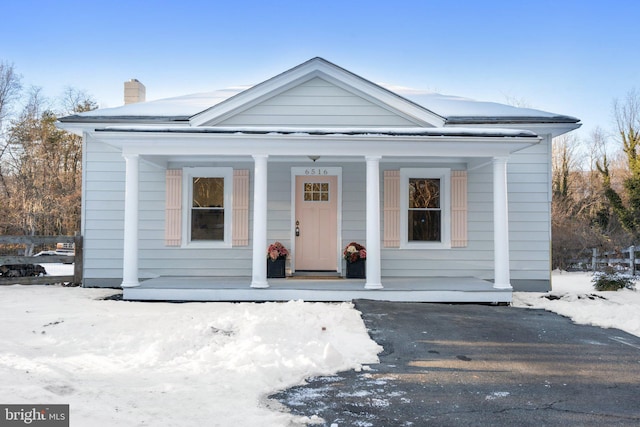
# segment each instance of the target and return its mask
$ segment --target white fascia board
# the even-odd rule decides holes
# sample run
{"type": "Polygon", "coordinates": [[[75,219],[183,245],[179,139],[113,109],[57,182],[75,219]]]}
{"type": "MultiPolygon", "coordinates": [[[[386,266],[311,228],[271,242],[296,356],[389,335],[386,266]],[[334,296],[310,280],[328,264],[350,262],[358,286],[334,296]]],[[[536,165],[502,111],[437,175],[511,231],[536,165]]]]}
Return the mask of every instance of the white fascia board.
{"type": "Polygon", "coordinates": [[[439,127],[443,126],[445,122],[444,118],[409,101],[402,97],[367,80],[319,58],[315,58],[311,60],[248,89],[233,97],[194,116],[190,120],[191,126],[196,127],[209,123],[214,124],[227,118],[241,108],[248,108],[270,97],[274,96],[308,80],[317,77],[323,78],[347,90],[354,90],[358,93],[364,94],[372,100],[376,100],[420,122],[430,126],[439,127]]]}
{"type": "Polygon", "coordinates": [[[94,124],[88,125],[90,124],[70,123],[66,123],[56,121],[55,126],[59,129],[72,133],[78,136],[83,136],[85,132],[89,132],[94,130],[96,126],[94,124]]]}
{"type": "MultiPolygon", "coordinates": [[[[126,122],[115,123],[111,122],[93,122],[89,123],[75,122],[62,122],[56,121],[55,126],[59,129],[64,130],[79,136],[83,136],[85,134],[94,134],[96,129],[100,129],[116,125],[127,125],[126,122]]],[[[157,127],[163,123],[145,124],[134,123],[136,128],[148,128],[157,127]]],[[[175,123],[167,123],[166,126],[170,126],[173,128],[180,128],[189,127],[189,123],[175,123]]]]}
{"type": "MultiPolygon", "coordinates": [[[[554,138],[561,135],[572,131],[581,127],[582,123],[498,123],[496,124],[473,124],[472,127],[477,128],[493,128],[508,129],[527,130],[533,132],[538,135],[550,135],[554,138]]],[[[443,127],[450,128],[467,128],[471,125],[459,124],[448,124],[443,127]]]]}
{"type": "Polygon", "coordinates": [[[413,136],[329,135],[318,136],[306,135],[230,135],[208,134],[173,134],[149,132],[134,134],[118,132],[97,132],[92,137],[119,148],[126,154],[178,156],[182,155],[243,156],[259,155],[284,156],[306,156],[311,154],[322,156],[354,156],[361,157],[366,155],[399,157],[458,157],[463,153],[465,157],[478,157],[507,156],[512,153],[539,143],[542,139],[530,137],[469,137],[461,138],[441,136],[417,137],[413,136]]]}

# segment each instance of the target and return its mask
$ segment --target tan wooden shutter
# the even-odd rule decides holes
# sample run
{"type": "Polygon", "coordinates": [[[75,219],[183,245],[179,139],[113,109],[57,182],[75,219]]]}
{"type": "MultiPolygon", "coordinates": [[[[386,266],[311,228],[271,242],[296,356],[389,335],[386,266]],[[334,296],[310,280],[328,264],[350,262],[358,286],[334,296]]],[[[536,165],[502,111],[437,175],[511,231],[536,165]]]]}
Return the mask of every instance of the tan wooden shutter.
{"type": "Polygon", "coordinates": [[[451,247],[466,247],[468,242],[467,233],[467,171],[451,171],[451,184],[452,188],[451,195],[451,207],[452,211],[451,228],[451,247]]]}
{"type": "Polygon", "coordinates": [[[400,247],[400,170],[388,170],[384,172],[384,182],[383,186],[384,196],[384,222],[383,247],[396,248],[400,247]]]}
{"type": "Polygon", "coordinates": [[[181,230],[182,206],[182,169],[166,170],[166,196],[165,219],[165,246],[180,246],[182,237],[181,230]]]}
{"type": "Polygon", "coordinates": [[[232,246],[247,246],[249,243],[249,170],[234,170],[233,187],[233,219],[232,246]]]}

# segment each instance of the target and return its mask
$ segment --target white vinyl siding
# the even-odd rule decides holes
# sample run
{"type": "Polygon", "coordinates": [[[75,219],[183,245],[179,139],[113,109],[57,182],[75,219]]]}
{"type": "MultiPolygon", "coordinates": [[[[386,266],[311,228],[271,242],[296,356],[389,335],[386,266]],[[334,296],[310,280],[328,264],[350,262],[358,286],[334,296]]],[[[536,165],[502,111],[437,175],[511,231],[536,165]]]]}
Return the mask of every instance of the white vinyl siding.
{"type": "Polygon", "coordinates": [[[345,164],[342,169],[343,173],[342,180],[343,195],[342,196],[342,243],[339,247],[343,248],[349,243],[354,241],[366,246],[366,165],[364,162],[360,163],[345,164]]]}
{"type": "Polygon", "coordinates": [[[550,158],[550,138],[545,138],[544,142],[514,155],[508,162],[509,194],[510,252],[511,280],[549,279],[550,273],[551,209],[550,162],[544,160],[550,158]]]}
{"type": "Polygon", "coordinates": [[[267,126],[300,127],[310,126],[319,127],[385,127],[389,126],[406,127],[416,126],[416,123],[402,116],[397,112],[392,111],[364,98],[317,77],[263,101],[259,104],[237,113],[216,124],[222,126],[267,126]]]}
{"type": "Polygon", "coordinates": [[[125,163],[120,151],[106,145],[93,141],[84,145],[83,186],[83,211],[82,232],[84,240],[84,284],[90,286],[115,286],[120,284],[122,276],[122,259],[124,212],[124,179],[125,163]]]}

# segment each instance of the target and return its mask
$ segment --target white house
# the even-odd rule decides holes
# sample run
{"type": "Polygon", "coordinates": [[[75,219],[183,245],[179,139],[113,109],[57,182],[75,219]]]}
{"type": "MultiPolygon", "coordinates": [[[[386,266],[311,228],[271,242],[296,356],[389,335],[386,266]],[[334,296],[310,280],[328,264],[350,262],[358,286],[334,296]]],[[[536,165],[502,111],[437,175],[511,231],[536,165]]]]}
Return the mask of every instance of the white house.
{"type": "MultiPolygon", "coordinates": [[[[550,289],[551,179],[551,139],[581,126],[577,118],[547,112],[430,93],[399,95],[321,58],[315,58],[254,86],[107,108],[61,118],[57,126],[83,136],[83,175],[82,234],[84,238],[84,286],[122,286],[126,299],[211,300],[347,300],[358,298],[416,301],[471,301],[510,302],[512,290],[546,290],[550,289]],[[366,279],[344,279],[343,247],[353,240],[367,247],[366,279]],[[286,279],[267,279],[266,247],[277,240],[289,248],[286,279]]],[[[133,81],[133,92],[144,90],[133,81]]]]}

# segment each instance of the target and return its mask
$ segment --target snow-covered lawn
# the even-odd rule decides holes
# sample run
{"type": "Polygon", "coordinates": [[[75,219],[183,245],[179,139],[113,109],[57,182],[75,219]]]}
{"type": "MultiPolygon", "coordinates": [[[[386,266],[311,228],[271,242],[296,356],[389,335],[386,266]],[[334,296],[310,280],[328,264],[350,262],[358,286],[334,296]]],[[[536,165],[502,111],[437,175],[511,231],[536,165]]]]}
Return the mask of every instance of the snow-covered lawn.
{"type": "MultiPolygon", "coordinates": [[[[141,303],[102,299],[115,294],[115,290],[16,285],[0,287],[0,403],[71,404],[71,426],[295,426],[312,420],[292,416],[269,407],[266,395],[300,383],[307,377],[363,368],[366,364],[376,363],[380,347],[369,338],[359,312],[349,303],[331,304],[294,302],[253,304],[249,303],[141,303]]],[[[572,317],[576,322],[619,328],[640,336],[640,292],[593,292],[588,273],[554,274],[554,295],[562,297],[556,300],[543,299],[543,294],[515,293],[514,306],[542,308],[572,317]],[[584,296],[601,294],[605,299],[584,296]]]]}
{"type": "MultiPolygon", "coordinates": [[[[627,289],[617,291],[599,292],[595,291],[591,282],[592,274],[585,272],[564,272],[554,271],[552,277],[552,291],[548,293],[532,293],[518,292],[513,294],[513,306],[518,307],[535,308],[548,310],[570,318],[577,323],[597,326],[605,328],[617,328],[640,337],[640,291],[634,291],[627,289]]],[[[638,285],[636,281],[636,290],[638,285]]]]}
{"type": "Polygon", "coordinates": [[[265,404],[267,394],[301,383],[308,376],[336,373],[343,370],[361,369],[362,364],[376,363],[381,348],[369,338],[359,313],[348,303],[332,304],[296,302],[255,304],[247,303],[140,303],[100,299],[115,294],[114,290],[15,285],[0,287],[0,403],[70,404],[72,426],[276,426],[299,425],[305,420],[268,408],[265,404]]]}

